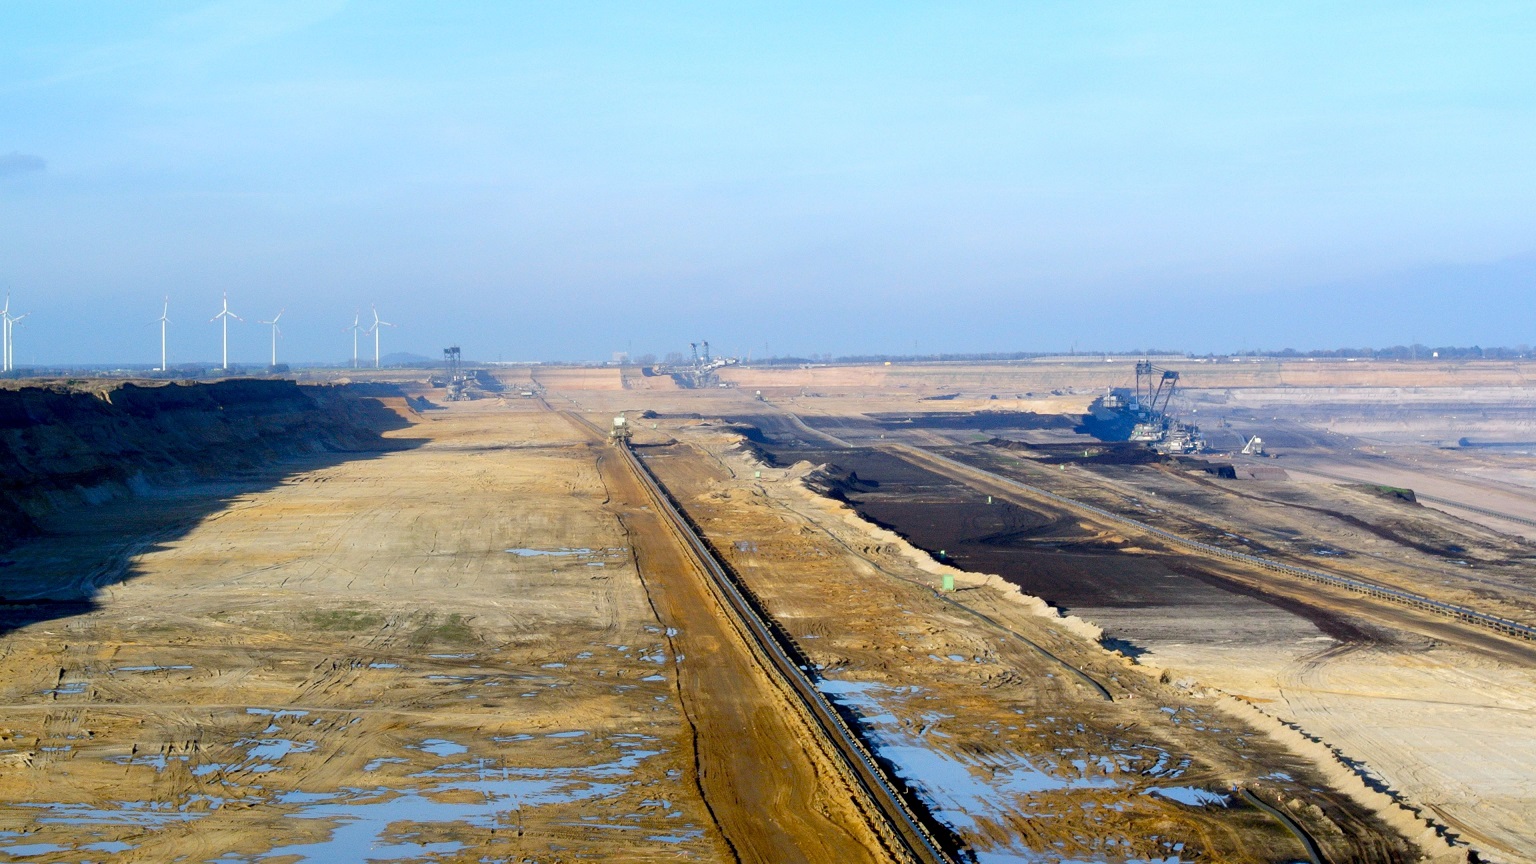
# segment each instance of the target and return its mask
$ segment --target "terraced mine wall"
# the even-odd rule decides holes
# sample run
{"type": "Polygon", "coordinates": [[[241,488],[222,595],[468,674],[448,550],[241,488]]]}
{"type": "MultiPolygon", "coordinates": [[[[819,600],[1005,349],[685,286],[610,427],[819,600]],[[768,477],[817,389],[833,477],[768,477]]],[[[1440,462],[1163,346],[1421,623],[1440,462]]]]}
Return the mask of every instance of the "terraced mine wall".
{"type": "Polygon", "coordinates": [[[236,480],[254,475],[286,459],[316,453],[378,450],[402,445],[381,438],[382,431],[407,426],[406,420],[384,403],[378,387],[305,385],[283,380],[226,380],[221,382],[143,386],[130,383],[92,389],[73,387],[29,387],[0,391],[0,550],[39,532],[39,521],[53,514],[129,496],[152,496],[158,489],[214,480],[236,480]]]}

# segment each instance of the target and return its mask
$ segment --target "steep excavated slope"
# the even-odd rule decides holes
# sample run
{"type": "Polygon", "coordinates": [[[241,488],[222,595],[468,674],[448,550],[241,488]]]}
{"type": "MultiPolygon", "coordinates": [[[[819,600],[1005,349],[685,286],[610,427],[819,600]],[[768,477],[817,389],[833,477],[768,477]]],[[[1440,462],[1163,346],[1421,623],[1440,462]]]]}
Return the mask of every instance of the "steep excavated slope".
{"type": "Polygon", "coordinates": [[[33,387],[0,391],[0,550],[38,532],[38,520],[49,514],[163,487],[216,479],[236,479],[281,460],[309,453],[367,450],[401,446],[380,438],[380,432],[409,424],[367,390],[342,386],[301,386],[290,380],[230,380],[213,383],[141,387],[132,383],[95,391],[58,387],[33,387]]]}

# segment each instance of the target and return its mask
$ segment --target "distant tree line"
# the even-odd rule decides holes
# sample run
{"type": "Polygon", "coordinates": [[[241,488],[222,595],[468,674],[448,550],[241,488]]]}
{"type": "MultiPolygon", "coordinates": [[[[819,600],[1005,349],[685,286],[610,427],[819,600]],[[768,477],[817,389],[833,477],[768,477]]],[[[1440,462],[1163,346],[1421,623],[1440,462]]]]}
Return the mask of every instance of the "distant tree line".
{"type": "Polygon", "coordinates": [[[1257,351],[1236,353],[1222,356],[1274,357],[1279,358],[1336,358],[1398,360],[1427,359],[1472,360],[1482,359],[1495,360],[1530,359],[1533,355],[1531,346],[1519,345],[1511,347],[1450,346],[1432,347],[1420,344],[1401,345],[1384,348],[1355,348],[1321,349],[1302,352],[1290,348],[1279,351],[1257,351]]]}
{"type": "Polygon", "coordinates": [[[1193,359],[1216,359],[1233,357],[1256,358],[1294,358],[1400,360],[1520,360],[1536,358],[1536,351],[1526,344],[1511,347],[1451,346],[1433,347],[1419,344],[1377,348],[1343,348],[1300,351],[1296,349],[1262,350],[1202,354],[1166,349],[1054,352],[985,352],[917,354],[874,354],[840,355],[812,353],[806,356],[778,356],[753,359],[752,364],[764,366],[791,366],[832,363],[848,364],[889,363],[1018,361],[1053,356],[1112,357],[1187,357],[1193,359]]]}

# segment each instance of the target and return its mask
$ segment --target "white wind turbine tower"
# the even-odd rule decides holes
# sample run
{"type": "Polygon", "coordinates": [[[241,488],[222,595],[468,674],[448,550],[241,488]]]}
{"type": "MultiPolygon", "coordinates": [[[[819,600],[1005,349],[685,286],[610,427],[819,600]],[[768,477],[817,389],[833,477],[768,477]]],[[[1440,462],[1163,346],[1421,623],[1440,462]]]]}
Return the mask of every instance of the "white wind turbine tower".
{"type": "Polygon", "coordinates": [[[14,350],[14,325],[32,313],[25,313],[19,316],[12,317],[7,315],[5,321],[6,342],[5,349],[5,371],[15,371],[14,350]]]}
{"type": "Polygon", "coordinates": [[[25,313],[19,316],[12,316],[9,311],[10,296],[8,292],[3,308],[0,312],[0,372],[8,372],[14,370],[14,346],[13,325],[31,313],[25,313]]]}
{"type": "Polygon", "coordinates": [[[0,372],[8,372],[10,368],[10,333],[11,317],[9,311],[10,295],[7,293],[4,305],[0,310],[0,341],[0,363],[0,372]]]}
{"type": "Polygon", "coordinates": [[[158,319],[161,326],[161,363],[158,371],[163,372],[167,371],[166,335],[167,331],[168,315],[168,295],[164,302],[162,316],[158,319]]]}
{"type": "Polygon", "coordinates": [[[358,333],[367,331],[360,326],[360,310],[355,313],[353,324],[349,327],[343,328],[343,332],[351,331],[353,338],[353,343],[352,366],[355,370],[358,366],[358,333]]]}
{"type": "Polygon", "coordinates": [[[278,323],[285,309],[280,309],[280,311],[271,321],[259,321],[259,323],[272,326],[271,351],[271,367],[277,367],[276,352],[276,346],[277,340],[281,335],[278,323]]]}
{"type": "Polygon", "coordinates": [[[369,328],[369,332],[373,332],[375,344],[375,369],[380,368],[379,329],[382,326],[394,327],[395,325],[391,323],[382,321],[379,317],[377,311],[376,306],[372,306],[374,321],[373,325],[369,328]]]}
{"type": "Polygon", "coordinates": [[[228,371],[227,345],[227,323],[230,318],[244,321],[240,317],[229,311],[227,301],[227,291],[223,296],[223,306],[222,311],[209,321],[220,321],[222,318],[223,350],[221,371],[228,371]]]}

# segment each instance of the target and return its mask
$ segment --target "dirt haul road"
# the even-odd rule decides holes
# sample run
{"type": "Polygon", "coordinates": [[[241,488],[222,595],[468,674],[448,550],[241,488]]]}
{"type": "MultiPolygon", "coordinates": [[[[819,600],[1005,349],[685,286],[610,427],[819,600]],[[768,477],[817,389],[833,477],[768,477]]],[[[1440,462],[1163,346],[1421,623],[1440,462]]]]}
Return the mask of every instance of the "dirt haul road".
{"type": "Polygon", "coordinates": [[[697,578],[625,474],[564,420],[527,402],[458,404],[393,435],[409,448],[341,462],[290,463],[241,487],[203,486],[77,511],[44,526],[46,535],[0,555],[6,626],[0,649],[0,852],[31,861],[391,860],[631,860],[873,861],[885,854],[772,683],[742,659],[741,647],[701,595],[697,578]]]}
{"type": "Polygon", "coordinates": [[[884,849],[868,821],[875,815],[859,810],[853,793],[790,695],[768,675],[707,586],[704,575],[663,522],[637,477],[620,453],[598,443],[598,466],[627,536],[675,659],[679,697],[695,736],[699,784],[734,853],[744,860],[772,862],[889,860],[896,853],[884,849]]]}

